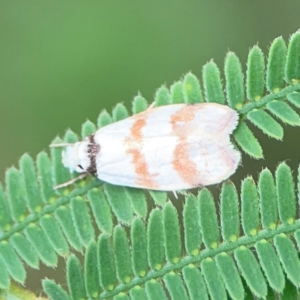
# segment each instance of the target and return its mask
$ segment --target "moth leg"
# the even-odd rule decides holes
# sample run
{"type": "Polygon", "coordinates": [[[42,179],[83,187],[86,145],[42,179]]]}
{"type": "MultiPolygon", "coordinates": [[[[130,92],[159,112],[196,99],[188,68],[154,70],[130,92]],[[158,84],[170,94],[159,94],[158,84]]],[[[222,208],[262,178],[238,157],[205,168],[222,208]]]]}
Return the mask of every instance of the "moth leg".
{"type": "Polygon", "coordinates": [[[89,173],[83,173],[78,176],[64,183],[54,186],[53,189],[58,189],[69,186],[70,185],[86,177],[89,173]]]}
{"type": "Polygon", "coordinates": [[[176,191],[172,191],[176,199],[178,199],[178,196],[176,191]]]}
{"type": "Polygon", "coordinates": [[[155,101],[153,101],[146,110],[147,111],[149,111],[155,107],[156,105],[155,101]]]}

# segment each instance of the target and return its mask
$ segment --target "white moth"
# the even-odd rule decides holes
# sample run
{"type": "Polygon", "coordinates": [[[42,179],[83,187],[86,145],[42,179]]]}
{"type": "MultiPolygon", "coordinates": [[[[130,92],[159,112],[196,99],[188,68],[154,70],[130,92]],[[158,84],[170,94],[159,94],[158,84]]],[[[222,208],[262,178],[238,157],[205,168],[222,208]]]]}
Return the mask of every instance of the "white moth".
{"type": "MultiPolygon", "coordinates": [[[[230,135],[237,125],[238,115],[235,110],[223,105],[212,103],[203,103],[199,104],[175,104],[153,108],[128,118],[106,126],[100,129],[80,142],[68,145],[62,155],[63,166],[82,174],[78,178],[82,178],[87,174],[93,174],[103,181],[117,185],[156,190],[171,191],[182,190],[219,183],[227,178],[236,171],[240,158],[240,152],[235,150],[230,141],[230,135]]],[[[72,184],[75,180],[56,186],[58,188],[72,184]]],[[[60,144],[52,146],[64,146],[67,144],[60,144]]]]}

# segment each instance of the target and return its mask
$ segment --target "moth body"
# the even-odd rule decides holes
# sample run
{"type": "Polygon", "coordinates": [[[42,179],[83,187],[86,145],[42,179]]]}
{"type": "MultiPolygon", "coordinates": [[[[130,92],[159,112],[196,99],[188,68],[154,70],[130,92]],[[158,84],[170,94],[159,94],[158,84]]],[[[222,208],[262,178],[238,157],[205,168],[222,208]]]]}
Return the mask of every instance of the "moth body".
{"type": "Polygon", "coordinates": [[[63,165],[73,171],[93,174],[101,180],[112,184],[126,186],[156,190],[172,191],[189,189],[218,183],[224,180],[234,173],[240,160],[240,153],[234,149],[230,141],[230,135],[238,123],[238,114],[232,109],[223,105],[212,103],[202,103],[200,104],[175,104],[153,108],[128,118],[101,128],[84,140],[68,146],[63,153],[63,165]]]}

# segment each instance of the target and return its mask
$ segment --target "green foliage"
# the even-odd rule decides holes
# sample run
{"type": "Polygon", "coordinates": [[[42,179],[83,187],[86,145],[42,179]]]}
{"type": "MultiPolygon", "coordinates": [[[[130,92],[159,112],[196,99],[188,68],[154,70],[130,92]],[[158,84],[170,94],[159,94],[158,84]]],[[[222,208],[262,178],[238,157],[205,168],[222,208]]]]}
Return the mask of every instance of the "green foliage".
{"type": "MultiPolygon", "coordinates": [[[[274,175],[267,169],[262,170],[256,183],[249,175],[238,188],[229,180],[222,184],[218,203],[209,189],[201,188],[197,195],[182,192],[179,196],[183,202],[182,212],[177,209],[164,192],[144,191],[131,188],[109,185],[91,177],[59,190],[54,190],[53,186],[67,181],[76,176],[61,165],[61,148],[51,148],[50,157],[44,152],[39,153],[35,162],[27,153],[20,158],[19,169],[13,167],[6,172],[5,187],[0,186],[0,288],[9,289],[12,280],[24,284],[26,277],[25,265],[35,268],[41,263],[55,268],[59,255],[66,258],[67,290],[49,278],[43,280],[44,291],[52,299],[154,299],[226,299],[228,294],[231,299],[244,299],[250,294],[263,299],[271,292],[278,296],[296,295],[300,284],[300,265],[298,254],[300,243],[300,221],[297,215],[299,196],[295,194],[295,184],[290,167],[285,163],[279,164],[274,175]],[[77,252],[82,252],[83,260],[79,259],[77,252]]],[[[257,45],[250,50],[245,79],[239,59],[232,51],[226,55],[224,71],[225,82],[223,86],[220,70],[212,60],[203,67],[203,88],[195,75],[189,73],[181,80],[173,84],[169,90],[164,85],[155,92],[155,104],[215,102],[228,105],[240,113],[239,124],[233,134],[233,140],[242,152],[256,159],[263,158],[263,148],[252,132],[250,123],[256,126],[268,137],[282,141],[284,134],[284,125],[300,126],[300,118],[293,106],[300,108],[300,32],[293,34],[287,47],[282,37],[275,39],[270,48],[266,64],[262,50],[257,45]]],[[[73,142],[85,137],[100,127],[128,117],[129,113],[123,104],[118,104],[110,115],[105,111],[100,112],[96,125],[89,121],[83,124],[80,138],[70,130],[66,132],[63,142],[73,142]]],[[[132,113],[136,114],[149,108],[146,99],[140,94],[133,99],[132,113]]],[[[300,170],[299,166],[297,183],[298,191],[300,186],[300,170]]],[[[52,143],[60,143],[63,139],[57,137],[52,143]]]]}

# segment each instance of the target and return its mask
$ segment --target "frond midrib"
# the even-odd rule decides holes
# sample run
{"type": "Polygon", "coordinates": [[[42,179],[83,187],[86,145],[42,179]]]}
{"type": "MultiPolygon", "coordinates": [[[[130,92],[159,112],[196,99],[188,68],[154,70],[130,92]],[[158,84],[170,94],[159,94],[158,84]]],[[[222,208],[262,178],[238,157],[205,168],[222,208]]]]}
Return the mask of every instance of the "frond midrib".
{"type": "Polygon", "coordinates": [[[242,109],[238,110],[239,113],[243,115],[245,115],[249,112],[254,109],[260,108],[267,104],[268,102],[282,98],[286,98],[287,95],[295,91],[299,91],[300,89],[300,83],[294,85],[290,85],[282,89],[278,92],[269,94],[263,97],[259,100],[255,102],[250,102],[244,105],[242,109]]]}
{"type": "Polygon", "coordinates": [[[106,291],[101,293],[97,299],[105,299],[110,298],[122,292],[127,292],[135,286],[142,285],[149,281],[153,279],[161,278],[168,273],[182,270],[182,269],[190,264],[199,264],[203,260],[217,255],[223,253],[231,254],[234,250],[241,246],[244,246],[249,248],[259,241],[265,240],[269,240],[273,239],[276,235],[281,234],[291,234],[300,228],[300,218],[292,224],[280,224],[276,229],[272,230],[263,229],[258,232],[255,236],[242,236],[234,242],[224,242],[220,243],[216,249],[203,249],[199,255],[192,256],[188,256],[184,257],[177,263],[172,264],[168,262],[162,269],[154,271],[153,270],[149,271],[147,275],[143,277],[136,277],[131,280],[128,284],[121,284],[117,285],[113,291],[106,291]]]}

